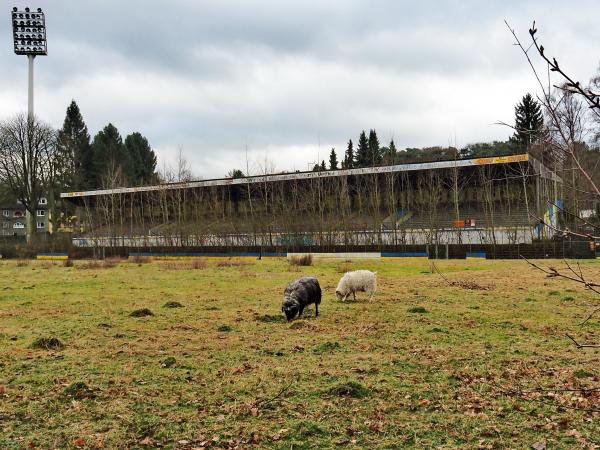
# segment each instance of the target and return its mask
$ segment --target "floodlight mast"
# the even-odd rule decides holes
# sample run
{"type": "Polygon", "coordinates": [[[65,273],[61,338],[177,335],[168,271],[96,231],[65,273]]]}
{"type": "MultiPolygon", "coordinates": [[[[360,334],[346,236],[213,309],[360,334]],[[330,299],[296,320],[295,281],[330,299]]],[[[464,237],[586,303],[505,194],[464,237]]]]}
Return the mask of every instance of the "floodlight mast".
{"type": "Polygon", "coordinates": [[[27,55],[28,59],[28,116],[29,120],[33,120],[34,116],[34,58],[38,55],[47,55],[47,42],[46,35],[45,16],[41,8],[37,8],[37,11],[31,11],[28,7],[21,11],[15,6],[12,11],[12,17],[14,48],[15,55],[27,55]]]}

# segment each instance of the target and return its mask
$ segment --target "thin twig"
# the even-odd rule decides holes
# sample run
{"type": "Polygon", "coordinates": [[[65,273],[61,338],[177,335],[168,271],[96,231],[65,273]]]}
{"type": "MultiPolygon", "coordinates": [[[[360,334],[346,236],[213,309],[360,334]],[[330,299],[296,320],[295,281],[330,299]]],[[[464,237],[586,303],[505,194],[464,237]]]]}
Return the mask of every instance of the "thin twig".
{"type": "Polygon", "coordinates": [[[581,344],[576,341],[573,337],[568,334],[565,335],[575,344],[577,348],[600,348],[600,345],[592,344],[581,344]]]}

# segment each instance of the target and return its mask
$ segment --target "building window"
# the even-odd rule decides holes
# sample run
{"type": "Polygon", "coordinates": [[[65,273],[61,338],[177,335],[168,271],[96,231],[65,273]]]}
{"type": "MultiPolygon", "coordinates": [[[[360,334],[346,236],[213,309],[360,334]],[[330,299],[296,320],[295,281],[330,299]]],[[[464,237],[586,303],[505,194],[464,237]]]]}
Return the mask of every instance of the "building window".
{"type": "Polygon", "coordinates": [[[37,222],[37,227],[38,229],[43,228],[44,228],[45,225],[44,222],[37,222]]]}
{"type": "Polygon", "coordinates": [[[24,229],[25,227],[23,223],[19,222],[15,222],[13,225],[13,228],[16,229],[24,229]]]}
{"type": "Polygon", "coordinates": [[[19,210],[15,210],[13,214],[13,217],[17,217],[18,218],[23,217],[23,211],[19,210]]]}
{"type": "Polygon", "coordinates": [[[46,205],[47,203],[47,199],[45,197],[41,197],[39,201],[39,204],[42,205],[46,205]]]}
{"type": "Polygon", "coordinates": [[[2,215],[5,217],[9,217],[10,215],[10,211],[8,210],[3,210],[2,215]]]}
{"type": "Polygon", "coordinates": [[[45,210],[37,210],[37,216],[40,217],[44,217],[45,215],[45,210]]]}
{"type": "Polygon", "coordinates": [[[2,228],[6,228],[5,229],[10,227],[10,223],[8,222],[3,222],[2,224],[2,228]]]}

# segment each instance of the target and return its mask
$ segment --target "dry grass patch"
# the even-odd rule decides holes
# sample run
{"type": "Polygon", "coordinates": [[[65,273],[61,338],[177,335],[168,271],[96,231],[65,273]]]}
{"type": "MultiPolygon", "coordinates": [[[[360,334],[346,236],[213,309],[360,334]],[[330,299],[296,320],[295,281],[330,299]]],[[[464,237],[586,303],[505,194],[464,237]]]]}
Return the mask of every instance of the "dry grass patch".
{"type": "Polygon", "coordinates": [[[37,349],[50,350],[64,350],[65,346],[58,338],[52,337],[42,337],[37,339],[32,343],[31,348],[37,349]]]}
{"type": "Polygon", "coordinates": [[[347,262],[347,261],[343,263],[338,265],[336,269],[338,273],[344,274],[353,270],[353,266],[351,262],[347,262]]]}
{"type": "Polygon", "coordinates": [[[76,269],[88,270],[105,269],[109,269],[114,268],[119,265],[115,260],[109,259],[101,260],[97,260],[86,260],[79,264],[75,265],[76,269]]]}
{"type": "Polygon", "coordinates": [[[217,261],[216,266],[219,267],[236,267],[253,265],[256,263],[252,262],[243,260],[236,260],[230,259],[228,260],[223,260],[217,261]]]}
{"type": "Polygon", "coordinates": [[[294,255],[289,258],[289,264],[293,266],[312,266],[313,264],[313,258],[312,254],[305,254],[303,255],[294,255]]]}
{"type": "Polygon", "coordinates": [[[129,262],[133,264],[148,264],[152,262],[153,261],[152,257],[146,256],[129,256],[128,261],[129,262]]]}

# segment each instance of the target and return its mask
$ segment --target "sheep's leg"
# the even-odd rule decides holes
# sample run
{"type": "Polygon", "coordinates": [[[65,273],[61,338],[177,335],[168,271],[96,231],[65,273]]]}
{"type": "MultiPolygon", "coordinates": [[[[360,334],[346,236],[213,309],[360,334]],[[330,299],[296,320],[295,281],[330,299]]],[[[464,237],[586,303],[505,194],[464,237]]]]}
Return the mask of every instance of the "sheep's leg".
{"type": "Polygon", "coordinates": [[[353,291],[353,296],[355,302],[356,300],[356,298],[355,291],[353,291]]]}
{"type": "Polygon", "coordinates": [[[315,317],[318,317],[318,305],[319,304],[315,303],[315,317]]]}
{"type": "Polygon", "coordinates": [[[299,310],[298,318],[300,318],[303,312],[304,306],[301,306],[299,310]]]}
{"type": "Polygon", "coordinates": [[[344,297],[343,296],[342,302],[345,302],[346,299],[349,294],[348,292],[344,297]]]}
{"type": "Polygon", "coordinates": [[[368,292],[369,296],[368,301],[371,302],[374,292],[373,291],[369,291],[371,292],[368,292]]]}

